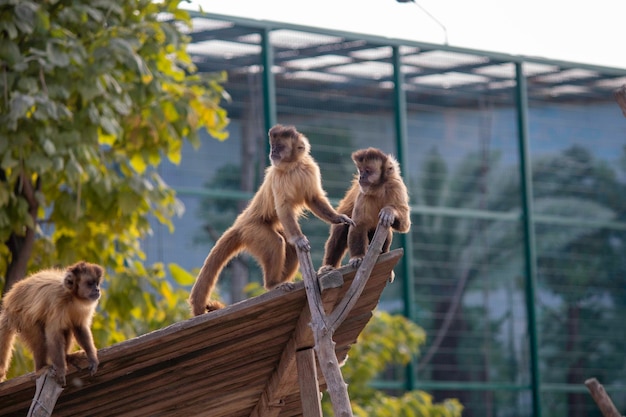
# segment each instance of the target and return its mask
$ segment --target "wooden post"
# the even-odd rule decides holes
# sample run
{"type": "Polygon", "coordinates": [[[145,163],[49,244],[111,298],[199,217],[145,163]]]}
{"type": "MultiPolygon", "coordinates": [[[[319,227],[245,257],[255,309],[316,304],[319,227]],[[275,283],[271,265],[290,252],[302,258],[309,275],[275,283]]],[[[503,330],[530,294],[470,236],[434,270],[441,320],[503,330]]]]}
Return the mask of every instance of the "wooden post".
{"type": "Polygon", "coordinates": [[[317,371],[314,350],[309,348],[296,352],[296,361],[297,365],[298,379],[300,390],[303,417],[323,417],[320,400],[320,394],[317,379],[317,371]]]}
{"type": "Polygon", "coordinates": [[[335,350],[335,343],[332,338],[335,331],[346,317],[358,299],[365,286],[378,257],[387,234],[388,228],[384,227],[379,224],[365,256],[356,276],[346,294],[330,317],[330,321],[325,313],[322,302],[317,276],[312,263],[310,253],[299,250],[297,251],[306,291],[309,308],[311,312],[311,325],[315,343],[315,349],[320,367],[324,376],[332,404],[335,417],[353,417],[347,387],[341,373],[335,350]]]}
{"type": "Polygon", "coordinates": [[[63,389],[56,381],[53,377],[49,375],[49,371],[47,371],[39,376],[36,381],[36,391],[27,415],[27,417],[51,417],[55,404],[63,389]]]}
{"type": "Polygon", "coordinates": [[[601,412],[604,417],[622,417],[615,406],[603,387],[596,378],[592,378],[585,381],[585,384],[594,400],[598,406],[601,412]]]}

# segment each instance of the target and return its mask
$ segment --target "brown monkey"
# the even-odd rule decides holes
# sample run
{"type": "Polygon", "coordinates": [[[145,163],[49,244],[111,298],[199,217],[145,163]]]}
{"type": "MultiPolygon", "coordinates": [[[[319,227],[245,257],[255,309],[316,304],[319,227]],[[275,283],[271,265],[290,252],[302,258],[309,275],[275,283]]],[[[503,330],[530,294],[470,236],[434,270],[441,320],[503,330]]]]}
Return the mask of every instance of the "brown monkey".
{"type": "Polygon", "coordinates": [[[271,166],[266,169],[264,181],[246,209],[239,215],[232,226],[220,237],[207,257],[192,289],[189,300],[194,316],[223,307],[221,303],[208,300],[223,267],[233,257],[244,249],[257,259],[263,270],[265,288],[270,289],[292,280],[299,266],[296,249],[310,251],[310,244],[299,227],[298,218],[306,207],[322,220],[335,224],[354,224],[347,215],[337,213],[330,204],[322,187],[319,167],[310,154],[310,145],[307,138],[292,126],[276,125],[270,129],[269,134],[271,166]]]}
{"type": "Polygon", "coordinates": [[[392,240],[392,230],[402,233],[408,232],[410,225],[410,209],[407,189],[400,175],[399,165],[395,158],[375,148],[368,148],[356,151],[352,154],[352,158],[358,170],[350,188],[339,204],[337,211],[343,214],[350,215],[356,225],[352,227],[342,224],[335,224],[331,226],[330,236],[326,243],[323,264],[319,272],[324,272],[338,267],[348,247],[350,254],[349,264],[355,268],[360,265],[366,251],[366,247],[371,239],[379,222],[384,226],[391,227],[382,249],[383,253],[388,251],[392,240]]]}
{"type": "Polygon", "coordinates": [[[66,358],[72,347],[74,338],[86,353],[89,363],[89,370],[93,376],[99,364],[90,326],[100,295],[100,285],[104,270],[98,265],[81,261],[64,270],[56,269],[46,269],[32,275],[16,283],[5,295],[0,314],[0,381],[5,380],[10,362],[14,340],[17,333],[33,353],[36,372],[51,363],[53,375],[60,385],[64,386],[67,369],[66,358]]]}

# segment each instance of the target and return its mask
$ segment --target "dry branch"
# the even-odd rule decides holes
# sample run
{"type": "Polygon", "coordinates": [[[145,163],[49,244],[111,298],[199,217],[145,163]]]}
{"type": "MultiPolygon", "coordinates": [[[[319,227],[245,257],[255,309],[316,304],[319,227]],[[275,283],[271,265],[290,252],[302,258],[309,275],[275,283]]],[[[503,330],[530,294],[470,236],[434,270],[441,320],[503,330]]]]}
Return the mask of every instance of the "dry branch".
{"type": "Polygon", "coordinates": [[[585,384],[594,400],[598,406],[601,412],[604,417],[622,417],[615,406],[603,387],[596,378],[592,378],[585,381],[585,384]]]}
{"type": "Polygon", "coordinates": [[[27,417],[51,417],[55,404],[63,389],[56,381],[53,377],[49,375],[49,371],[47,371],[37,378],[36,383],[36,392],[31,404],[27,417]]]}
{"type": "Polygon", "coordinates": [[[335,343],[333,339],[334,332],[347,316],[362,292],[381,251],[382,246],[387,235],[387,228],[379,224],[356,276],[346,294],[332,314],[329,319],[324,312],[319,285],[309,252],[297,251],[311,315],[311,325],[315,341],[315,351],[319,360],[319,364],[325,379],[333,408],[335,417],[353,417],[347,389],[347,385],[343,379],[335,351],[335,343]]]}

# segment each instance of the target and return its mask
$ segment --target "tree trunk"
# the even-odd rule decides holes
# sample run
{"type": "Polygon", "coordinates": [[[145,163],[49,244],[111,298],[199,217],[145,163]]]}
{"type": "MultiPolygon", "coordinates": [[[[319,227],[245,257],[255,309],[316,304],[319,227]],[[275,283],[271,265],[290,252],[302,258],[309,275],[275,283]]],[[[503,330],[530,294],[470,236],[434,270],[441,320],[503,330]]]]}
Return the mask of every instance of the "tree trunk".
{"type": "Polygon", "coordinates": [[[32,227],[26,227],[23,234],[12,233],[9,238],[5,243],[11,253],[11,259],[6,271],[5,282],[5,286],[2,293],[3,296],[14,284],[26,276],[28,263],[31,256],[34,245],[37,216],[39,205],[34,193],[40,189],[40,182],[38,179],[36,184],[32,184],[31,180],[27,178],[25,174],[22,174],[16,186],[16,193],[27,201],[29,209],[29,214],[32,219],[32,227]]]}

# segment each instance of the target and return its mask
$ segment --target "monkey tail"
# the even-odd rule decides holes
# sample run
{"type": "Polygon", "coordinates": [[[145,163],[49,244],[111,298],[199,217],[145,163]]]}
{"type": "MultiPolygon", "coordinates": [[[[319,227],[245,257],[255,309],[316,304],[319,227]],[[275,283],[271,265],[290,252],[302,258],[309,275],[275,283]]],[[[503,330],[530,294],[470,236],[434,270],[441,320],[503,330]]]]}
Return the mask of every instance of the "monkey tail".
{"type": "Polygon", "coordinates": [[[8,317],[4,314],[0,313],[0,382],[4,381],[10,364],[12,353],[15,336],[15,332],[8,321],[8,317]]]}
{"type": "Polygon", "coordinates": [[[242,250],[244,245],[239,232],[232,227],[224,233],[218,240],[206,259],[202,267],[190,294],[189,301],[194,316],[222,307],[221,303],[211,301],[207,302],[215,286],[220,273],[223,268],[231,258],[238,254],[242,250]]]}

